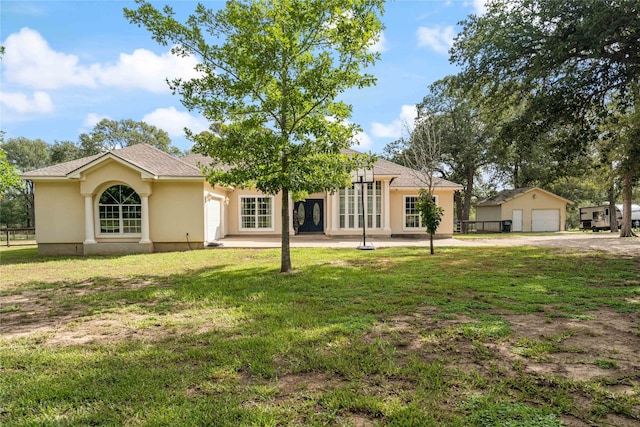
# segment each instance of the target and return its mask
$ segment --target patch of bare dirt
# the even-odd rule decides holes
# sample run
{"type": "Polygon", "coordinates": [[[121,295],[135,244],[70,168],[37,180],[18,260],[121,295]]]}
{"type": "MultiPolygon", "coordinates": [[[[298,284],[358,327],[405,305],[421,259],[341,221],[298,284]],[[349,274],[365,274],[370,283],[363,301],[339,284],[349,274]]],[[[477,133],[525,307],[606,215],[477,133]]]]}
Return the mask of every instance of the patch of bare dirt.
{"type": "MultiPolygon", "coordinates": [[[[430,307],[410,315],[397,316],[377,325],[370,334],[369,339],[386,339],[394,343],[399,358],[417,354],[425,360],[433,360],[466,372],[475,372],[488,378],[497,373],[515,377],[524,374],[553,387],[559,377],[580,384],[585,384],[591,380],[599,380],[600,387],[611,396],[619,396],[637,399],[640,395],[640,320],[637,313],[618,313],[609,308],[587,313],[584,319],[576,319],[548,316],[542,314],[502,315],[502,319],[510,324],[511,330],[509,337],[478,341],[462,336],[460,326],[477,320],[458,313],[450,318],[438,316],[437,308],[430,307]],[[552,350],[523,356],[520,347],[536,343],[546,344],[552,350]]],[[[577,427],[594,425],[593,420],[587,417],[594,402],[580,392],[575,398],[576,415],[562,415],[562,421],[566,426],[577,427]]],[[[636,426],[638,420],[610,413],[599,419],[600,425],[636,426]]],[[[640,407],[633,410],[640,415],[640,407]]]]}
{"type": "Polygon", "coordinates": [[[80,345],[94,343],[116,342],[132,339],[143,341],[159,341],[174,337],[179,333],[204,333],[211,330],[233,326],[233,320],[226,319],[223,312],[220,316],[210,310],[201,317],[205,319],[194,318],[194,314],[186,307],[174,307],[169,320],[140,303],[131,304],[127,301],[111,300],[105,302],[81,304],[81,298],[115,289],[119,290],[124,289],[129,290],[158,285],[145,280],[136,281],[124,280],[108,284],[97,284],[90,281],[69,286],[33,291],[24,291],[19,294],[0,296],[0,338],[8,340],[32,337],[38,337],[43,344],[57,346],[80,345]]]}
{"type": "MultiPolygon", "coordinates": [[[[540,314],[502,315],[503,320],[509,323],[512,331],[508,340],[498,340],[484,344],[487,350],[496,353],[505,365],[515,361],[525,366],[525,371],[533,374],[550,375],[580,381],[603,377],[640,377],[640,320],[636,313],[618,313],[608,307],[598,311],[587,313],[587,320],[558,317],[548,317],[540,314]],[[541,360],[520,355],[517,349],[520,341],[548,343],[556,348],[542,355],[541,360]],[[601,360],[611,362],[614,367],[604,368],[596,363],[601,360]]],[[[394,341],[402,351],[435,351],[439,348],[449,348],[448,343],[455,346],[454,354],[462,356],[467,353],[471,360],[458,359],[451,363],[476,364],[479,348],[473,346],[470,340],[462,339],[455,331],[457,326],[477,320],[458,314],[455,319],[438,319],[431,315],[435,308],[408,316],[399,316],[378,325],[371,334],[372,338],[386,337],[394,341]]]]}
{"type": "MultiPolygon", "coordinates": [[[[604,308],[596,312],[588,313],[592,320],[582,320],[562,318],[548,318],[538,315],[511,315],[503,317],[512,325],[512,339],[506,345],[513,345],[513,339],[526,338],[557,345],[558,349],[547,354],[544,361],[524,360],[527,371],[535,374],[550,375],[581,381],[596,378],[614,376],[618,378],[637,376],[640,371],[640,338],[638,334],[640,322],[636,313],[618,313],[608,308],[604,308]],[[615,365],[605,369],[597,363],[599,361],[608,361],[615,365]]],[[[508,350],[503,353],[508,356],[508,350]]],[[[511,355],[512,360],[517,355],[511,355]]]]}
{"type": "Polygon", "coordinates": [[[316,393],[323,392],[329,389],[336,388],[340,382],[336,377],[330,377],[326,374],[314,372],[305,372],[307,373],[291,374],[278,378],[277,383],[279,394],[281,397],[285,397],[303,392],[306,393],[316,393]]]}

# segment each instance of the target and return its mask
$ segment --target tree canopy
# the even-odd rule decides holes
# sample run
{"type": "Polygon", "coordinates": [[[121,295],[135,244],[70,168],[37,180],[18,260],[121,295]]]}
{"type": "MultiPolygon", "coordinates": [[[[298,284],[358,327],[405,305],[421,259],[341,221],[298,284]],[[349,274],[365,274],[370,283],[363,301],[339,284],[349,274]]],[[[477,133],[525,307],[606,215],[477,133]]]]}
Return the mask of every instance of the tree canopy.
{"type": "MultiPolygon", "coordinates": [[[[171,140],[167,132],[154,126],[141,121],[136,121],[129,119],[125,119],[117,121],[105,118],[95,125],[90,133],[84,133],[79,136],[79,145],[83,156],[87,156],[100,153],[114,149],[121,148],[140,143],[146,143],[166,152],[173,155],[180,155],[180,150],[176,147],[171,145],[171,140]]],[[[57,152],[62,155],[69,152],[70,146],[60,145],[57,152]]]]}
{"type": "MultiPolygon", "coordinates": [[[[632,123],[625,129],[619,128],[628,137],[637,126],[633,121],[640,102],[638,83],[640,76],[640,11],[637,0],[518,0],[493,0],[487,6],[487,13],[481,17],[473,15],[463,22],[463,29],[454,42],[451,60],[462,67],[467,84],[482,95],[487,109],[494,109],[495,115],[509,118],[508,126],[502,126],[502,130],[525,135],[531,143],[543,143],[551,134],[555,147],[548,146],[558,161],[574,155],[583,155],[588,142],[597,144],[601,136],[601,127],[615,114],[625,115],[632,123]]],[[[640,141],[634,140],[620,146],[619,174],[621,178],[626,209],[621,235],[630,235],[630,202],[633,185],[640,175],[640,166],[636,155],[640,141]]]]}
{"type": "Polygon", "coordinates": [[[183,104],[191,110],[197,110],[212,123],[220,123],[219,132],[206,132],[190,136],[195,142],[194,151],[207,155],[217,163],[226,165],[225,169],[211,169],[206,172],[211,183],[244,186],[252,185],[266,194],[282,194],[282,245],[281,272],[292,270],[289,249],[289,196],[295,193],[337,189],[349,182],[349,172],[365,163],[368,159],[340,152],[352,145],[358,126],[348,122],[352,107],[336,99],[348,88],[362,88],[375,84],[375,78],[364,70],[380,57],[371,48],[380,36],[383,27],[379,18],[383,10],[383,0],[273,0],[232,1],[216,12],[200,4],[184,23],[178,21],[169,5],[161,11],[148,2],[139,1],[137,10],[125,9],[125,16],[133,23],[147,28],[158,43],[171,46],[174,54],[198,57],[200,77],[189,80],[176,79],[170,82],[171,89],[181,96],[183,104]]]}
{"type": "Polygon", "coordinates": [[[16,189],[20,187],[22,183],[22,181],[19,175],[15,166],[10,163],[7,159],[6,154],[1,148],[0,151],[0,197],[4,196],[4,193],[13,189],[16,189]]]}

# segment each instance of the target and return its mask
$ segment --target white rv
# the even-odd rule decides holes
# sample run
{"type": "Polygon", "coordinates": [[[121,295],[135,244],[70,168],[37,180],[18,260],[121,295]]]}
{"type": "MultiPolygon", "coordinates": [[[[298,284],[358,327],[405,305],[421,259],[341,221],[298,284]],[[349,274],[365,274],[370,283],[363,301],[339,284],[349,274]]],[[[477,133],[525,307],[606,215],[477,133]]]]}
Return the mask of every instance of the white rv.
{"type": "MultiPolygon", "coordinates": [[[[635,204],[631,204],[631,214],[632,228],[640,228],[640,205],[635,204]]],[[[621,204],[615,204],[616,208],[621,212],[623,212],[623,205],[621,204]]]]}
{"type": "MultiPolygon", "coordinates": [[[[601,230],[610,230],[610,208],[609,204],[602,204],[604,205],[593,206],[580,208],[580,228],[583,230],[592,230],[593,232],[597,232],[601,230]]],[[[631,216],[633,228],[640,228],[640,206],[638,205],[632,204],[632,214],[631,216]]],[[[618,229],[621,225],[622,221],[623,204],[615,204],[615,209],[618,229]]]]}

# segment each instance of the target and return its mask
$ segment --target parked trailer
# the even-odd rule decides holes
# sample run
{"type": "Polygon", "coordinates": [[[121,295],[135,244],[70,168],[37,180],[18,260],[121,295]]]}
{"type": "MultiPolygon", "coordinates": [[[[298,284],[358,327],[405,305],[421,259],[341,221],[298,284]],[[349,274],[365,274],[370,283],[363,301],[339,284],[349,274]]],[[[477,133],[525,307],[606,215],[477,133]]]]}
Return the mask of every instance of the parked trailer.
{"type": "MultiPolygon", "coordinates": [[[[640,228],[640,205],[635,204],[631,204],[631,214],[632,228],[640,228]]],[[[616,208],[621,212],[623,212],[623,205],[621,204],[616,204],[616,208]]]]}
{"type": "MultiPolygon", "coordinates": [[[[592,206],[580,208],[580,228],[583,230],[592,230],[593,232],[597,232],[601,230],[610,230],[611,226],[610,219],[610,206],[607,204],[605,205],[592,206]]],[[[616,216],[618,229],[621,225],[622,217],[622,211],[616,208],[616,216]]]]}
{"type": "MultiPolygon", "coordinates": [[[[603,204],[603,205],[584,207],[580,209],[580,229],[585,230],[592,230],[593,232],[597,232],[601,230],[610,230],[611,226],[610,221],[610,208],[609,204],[603,204]]],[[[632,228],[640,228],[640,206],[638,205],[632,204],[632,228]]],[[[617,228],[621,227],[622,220],[623,204],[616,204],[615,208],[617,223],[617,228]]]]}

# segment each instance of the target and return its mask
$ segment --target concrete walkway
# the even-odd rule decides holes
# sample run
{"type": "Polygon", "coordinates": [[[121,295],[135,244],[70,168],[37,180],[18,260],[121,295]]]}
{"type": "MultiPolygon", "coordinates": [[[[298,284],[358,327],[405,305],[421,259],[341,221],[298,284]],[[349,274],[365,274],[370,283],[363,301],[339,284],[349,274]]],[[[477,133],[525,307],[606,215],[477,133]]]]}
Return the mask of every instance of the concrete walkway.
{"type": "MultiPolygon", "coordinates": [[[[362,242],[362,238],[348,237],[341,237],[331,238],[324,235],[298,235],[290,237],[290,247],[315,247],[338,248],[357,248],[362,242]]],[[[219,242],[226,248],[278,248],[282,245],[280,237],[264,237],[260,236],[250,237],[235,237],[220,238],[219,242]]],[[[368,246],[372,245],[376,248],[411,246],[429,246],[429,238],[423,239],[381,238],[368,236],[366,242],[368,246]]],[[[434,245],[443,246],[456,246],[465,245],[462,241],[451,238],[449,239],[434,239],[434,245]]]]}
{"type": "MultiPolygon", "coordinates": [[[[619,238],[617,234],[605,233],[566,233],[562,232],[544,235],[508,234],[477,236],[461,238],[434,239],[434,247],[486,247],[509,246],[530,246],[579,249],[586,251],[598,251],[622,253],[634,256],[640,256],[640,238],[619,238]]],[[[331,238],[324,235],[291,235],[291,247],[356,248],[362,244],[362,238],[350,237],[339,237],[331,238]]],[[[224,248],[279,248],[281,244],[280,237],[247,236],[239,237],[235,236],[218,240],[224,248]]],[[[367,244],[372,245],[376,248],[395,247],[429,247],[429,237],[422,239],[385,238],[367,236],[367,244]]]]}

